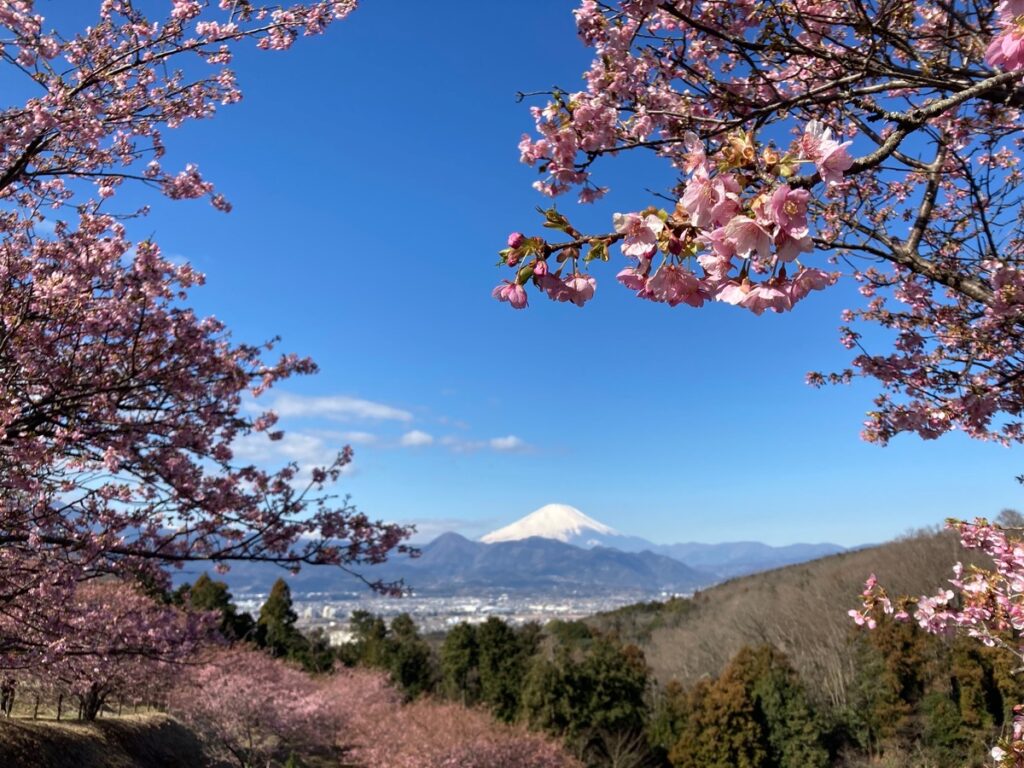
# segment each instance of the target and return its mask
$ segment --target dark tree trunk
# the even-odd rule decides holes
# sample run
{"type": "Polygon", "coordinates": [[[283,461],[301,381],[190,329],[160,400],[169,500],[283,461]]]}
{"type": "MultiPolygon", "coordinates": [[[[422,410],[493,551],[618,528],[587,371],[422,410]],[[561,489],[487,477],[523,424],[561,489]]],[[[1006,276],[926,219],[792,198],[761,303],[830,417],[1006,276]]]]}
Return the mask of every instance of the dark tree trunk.
{"type": "Polygon", "coordinates": [[[97,719],[104,705],[106,698],[106,692],[97,684],[93,684],[90,688],[84,695],[80,696],[83,718],[87,721],[93,721],[97,719]]]}

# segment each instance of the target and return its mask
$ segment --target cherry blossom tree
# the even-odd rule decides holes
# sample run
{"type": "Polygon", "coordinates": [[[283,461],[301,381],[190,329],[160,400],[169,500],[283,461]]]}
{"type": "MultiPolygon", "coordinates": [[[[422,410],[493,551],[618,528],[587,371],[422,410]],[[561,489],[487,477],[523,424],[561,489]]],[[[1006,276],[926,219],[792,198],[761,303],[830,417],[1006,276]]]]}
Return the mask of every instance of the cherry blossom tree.
{"type": "MultiPolygon", "coordinates": [[[[306,564],[330,564],[351,570],[405,550],[406,528],[373,521],[327,490],[352,458],[347,446],[327,465],[301,477],[295,464],[273,472],[234,461],[231,444],[247,434],[279,439],[273,412],[253,413],[247,403],[283,378],[315,371],[313,362],[288,354],[271,359],[272,344],[238,344],[217,319],[199,317],[186,306],[188,291],[204,280],[192,267],[166,259],[155,241],[129,239],[132,220],[147,211],[117,209],[118,193],[129,183],[173,199],[206,198],[220,211],[231,207],[193,164],[177,169],[162,166],[168,133],[188,121],[207,119],[242,96],[230,66],[234,49],[247,43],[272,52],[287,49],[300,37],[319,34],[352,11],[355,0],[329,0],[289,6],[260,6],[246,0],[170,0],[166,17],[152,17],[132,0],[101,0],[92,24],[76,34],[57,33],[29,0],[17,0],[0,6],[0,60],[10,84],[21,78],[28,99],[0,110],[0,607],[16,627],[46,620],[81,580],[112,572],[167,586],[166,567],[196,560],[261,560],[294,569],[306,564]]],[[[0,649],[18,646],[18,637],[0,632],[0,649]]]]}
{"type": "Polygon", "coordinates": [[[213,756],[246,768],[282,759],[293,752],[298,756],[343,757],[343,763],[374,768],[507,768],[579,768],[579,763],[547,736],[496,722],[487,712],[421,698],[404,705],[402,694],[389,683],[386,673],[363,668],[343,669],[316,679],[283,661],[239,646],[214,653],[202,663],[185,667],[185,674],[169,695],[170,710],[202,735],[213,756]]]}
{"type": "Polygon", "coordinates": [[[1024,288],[1021,228],[1020,109],[1024,102],[1024,2],[886,2],[674,0],[583,1],[575,12],[580,37],[596,54],[581,90],[550,91],[546,105],[533,107],[538,133],[521,141],[522,159],[543,174],[534,186],[550,197],[578,189],[580,202],[593,202],[608,192],[600,183],[600,162],[633,151],[653,151],[676,181],[650,206],[612,216],[611,230],[584,234],[554,207],[544,212],[544,226],[565,235],[559,239],[513,233],[501,258],[514,275],[495,290],[495,297],[518,308],[526,306],[530,289],[581,306],[596,294],[592,263],[608,260],[616,244],[626,261],[616,279],[641,299],[697,308],[715,300],[756,313],[790,311],[811,293],[831,287],[843,275],[858,282],[866,303],[846,311],[842,342],[857,353],[849,370],[809,376],[812,384],[847,381],[855,375],[875,378],[882,388],[863,435],[880,444],[905,431],[931,439],[956,428],[976,437],[1018,443],[1024,436],[1024,361],[1018,344],[1024,288]],[[862,324],[880,325],[894,341],[891,350],[869,350],[862,343],[862,324]]]}
{"type": "Polygon", "coordinates": [[[342,713],[318,683],[300,669],[259,651],[239,646],[215,654],[192,666],[187,666],[169,695],[169,709],[203,737],[213,757],[236,764],[241,768],[255,768],[286,757],[294,750],[307,754],[340,754],[336,746],[342,713]]]}
{"type": "Polygon", "coordinates": [[[80,584],[52,621],[33,620],[12,626],[9,617],[0,616],[7,635],[19,638],[17,652],[6,654],[8,668],[16,665],[24,679],[38,681],[35,687],[77,699],[83,719],[94,720],[111,697],[136,703],[156,700],[165,693],[181,664],[204,646],[217,643],[216,615],[184,611],[161,604],[135,587],[113,580],[80,584]]]}
{"type": "Polygon", "coordinates": [[[438,702],[423,696],[403,706],[401,695],[388,682],[384,673],[367,670],[353,669],[339,671],[325,681],[325,692],[336,710],[345,713],[340,738],[357,764],[371,768],[504,768],[511,765],[520,768],[579,768],[580,764],[557,743],[543,734],[530,732],[521,726],[511,726],[497,722],[483,709],[470,709],[451,702],[438,702]]]}
{"type": "MultiPolygon", "coordinates": [[[[873,377],[881,388],[862,435],[882,445],[901,432],[932,439],[957,429],[977,439],[1024,443],[1024,239],[1021,110],[1024,104],[1024,2],[769,0],[757,3],[722,0],[584,0],[575,12],[580,38],[597,54],[580,90],[551,90],[546,104],[532,108],[538,132],[519,143],[523,161],[540,169],[537,189],[551,198],[577,189],[580,203],[592,203],[607,194],[597,175],[602,161],[632,151],[654,152],[675,180],[656,203],[612,216],[609,231],[584,234],[554,207],[544,211],[544,227],[562,233],[556,240],[512,232],[500,259],[514,274],[494,290],[494,297],[519,309],[528,305],[528,289],[581,307],[596,295],[592,263],[610,260],[615,245],[626,261],[616,280],[643,300],[699,308],[714,300],[756,313],[790,311],[813,291],[827,290],[841,279],[856,281],[864,302],[845,311],[841,342],[855,352],[850,369],[807,377],[814,386],[873,377]],[[890,339],[891,349],[870,349],[865,330],[874,324],[873,345],[890,339]]],[[[911,600],[890,598],[872,577],[865,590],[863,609],[850,612],[859,623],[874,627],[879,613],[916,621],[932,632],[960,631],[1024,657],[1024,543],[1020,532],[978,521],[952,522],[966,545],[992,558],[992,569],[956,567],[949,589],[911,600]]],[[[1002,766],[1024,767],[1024,708],[991,757],[1002,766]]]]}

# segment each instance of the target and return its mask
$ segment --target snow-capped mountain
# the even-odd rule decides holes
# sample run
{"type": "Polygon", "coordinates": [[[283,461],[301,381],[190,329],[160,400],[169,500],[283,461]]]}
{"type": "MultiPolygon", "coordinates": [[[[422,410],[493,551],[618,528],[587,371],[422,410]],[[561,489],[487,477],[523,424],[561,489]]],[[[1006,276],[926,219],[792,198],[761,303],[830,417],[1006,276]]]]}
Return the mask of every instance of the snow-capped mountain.
{"type": "Polygon", "coordinates": [[[740,541],[711,544],[695,543],[657,544],[641,537],[627,535],[589,517],[574,507],[563,504],[548,504],[515,522],[483,536],[480,541],[486,544],[524,540],[533,537],[555,540],[583,548],[607,547],[630,553],[649,552],[669,557],[721,578],[725,578],[810,560],[843,551],[843,547],[829,543],[808,544],[800,543],[778,547],[756,542],[740,541]]]}
{"type": "Polygon", "coordinates": [[[485,543],[520,540],[532,537],[539,537],[567,542],[588,532],[600,535],[619,535],[617,531],[589,517],[574,507],[563,504],[547,504],[515,522],[481,537],[481,541],[485,543]]]}
{"type": "Polygon", "coordinates": [[[569,505],[552,503],[544,506],[511,524],[487,534],[480,539],[483,543],[491,544],[500,542],[517,541],[533,537],[551,539],[586,548],[601,546],[613,548],[628,552],[638,552],[650,549],[655,545],[638,537],[629,536],[591,518],[576,508],[569,505]]]}

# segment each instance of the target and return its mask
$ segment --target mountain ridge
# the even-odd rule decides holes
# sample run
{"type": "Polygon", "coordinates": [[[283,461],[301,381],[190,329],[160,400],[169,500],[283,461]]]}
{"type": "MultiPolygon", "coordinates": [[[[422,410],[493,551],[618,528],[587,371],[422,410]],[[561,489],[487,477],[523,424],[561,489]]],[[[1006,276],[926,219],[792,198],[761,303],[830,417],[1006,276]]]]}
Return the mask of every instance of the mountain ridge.
{"type": "MultiPolygon", "coordinates": [[[[606,547],[583,548],[551,539],[539,537],[489,544],[471,540],[455,532],[447,532],[421,548],[419,558],[398,557],[381,564],[360,569],[361,575],[369,580],[396,581],[401,579],[419,595],[453,595],[500,591],[526,593],[571,593],[579,595],[596,595],[634,592],[638,594],[687,593],[717,581],[714,575],[696,570],[677,560],[650,552],[632,553],[606,547]]],[[[286,580],[294,593],[348,594],[359,588],[336,569],[307,567],[286,580]]],[[[282,575],[280,569],[263,567],[258,564],[236,564],[224,577],[235,594],[267,594],[273,580],[282,575]]]]}
{"type": "Polygon", "coordinates": [[[557,540],[583,548],[606,547],[632,553],[648,552],[678,560],[695,569],[711,573],[720,579],[724,579],[819,558],[848,550],[843,546],[828,542],[809,543],[801,542],[777,547],[755,541],[740,541],[711,544],[695,542],[659,544],[640,537],[623,533],[586,515],[576,508],[566,504],[552,503],[543,506],[510,524],[482,536],[479,540],[484,543],[504,542],[538,536],[557,540]]]}

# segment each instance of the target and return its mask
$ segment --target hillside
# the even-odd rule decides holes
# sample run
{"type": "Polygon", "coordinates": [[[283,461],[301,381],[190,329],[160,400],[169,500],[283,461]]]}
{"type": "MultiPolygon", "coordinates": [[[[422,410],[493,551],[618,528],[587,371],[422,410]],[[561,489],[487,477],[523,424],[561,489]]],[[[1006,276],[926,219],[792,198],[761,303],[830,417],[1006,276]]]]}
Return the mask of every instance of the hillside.
{"type": "Polygon", "coordinates": [[[950,579],[952,563],[967,557],[952,533],[925,532],[878,546],[833,555],[819,560],[734,579],[698,593],[692,598],[637,605],[589,618],[590,625],[606,630],[616,630],[624,640],[634,641],[642,648],[657,680],[663,684],[675,679],[688,686],[704,676],[718,674],[742,646],[770,643],[788,655],[804,679],[818,681],[817,692],[834,703],[844,701],[851,671],[845,651],[853,625],[846,612],[856,605],[866,577],[873,572],[892,593],[920,594],[933,591],[950,579]]]}
{"type": "Polygon", "coordinates": [[[200,744],[192,733],[171,717],[164,715],[141,715],[86,723],[0,719],[0,765],[21,768],[152,768],[195,768],[204,764],[200,744]]]}

